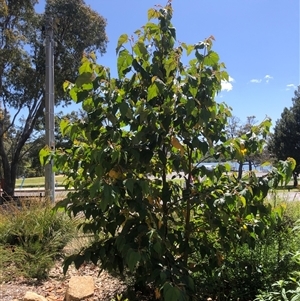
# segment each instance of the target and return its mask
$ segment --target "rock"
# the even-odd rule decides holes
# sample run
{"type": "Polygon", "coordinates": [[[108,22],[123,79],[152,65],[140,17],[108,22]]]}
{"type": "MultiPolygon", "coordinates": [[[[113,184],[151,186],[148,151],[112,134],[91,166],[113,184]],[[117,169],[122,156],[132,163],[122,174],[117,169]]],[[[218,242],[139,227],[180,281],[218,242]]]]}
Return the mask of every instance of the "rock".
{"type": "Polygon", "coordinates": [[[78,301],[83,300],[86,298],[93,296],[95,288],[94,281],[92,276],[72,276],[69,282],[65,297],[65,301],[78,301]]]}
{"type": "Polygon", "coordinates": [[[46,301],[48,300],[44,297],[33,292],[29,291],[27,291],[23,299],[25,301],[46,301]]]}

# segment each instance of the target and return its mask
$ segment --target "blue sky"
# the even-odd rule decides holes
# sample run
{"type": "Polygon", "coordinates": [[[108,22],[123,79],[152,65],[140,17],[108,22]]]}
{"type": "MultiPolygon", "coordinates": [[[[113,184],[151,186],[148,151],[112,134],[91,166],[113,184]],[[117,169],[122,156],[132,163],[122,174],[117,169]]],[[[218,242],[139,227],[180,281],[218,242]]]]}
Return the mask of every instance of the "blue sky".
{"type": "MultiPolygon", "coordinates": [[[[217,52],[227,68],[231,81],[225,85],[223,90],[218,97],[218,101],[224,101],[233,108],[233,115],[237,116],[241,121],[245,121],[247,116],[256,116],[257,121],[261,121],[267,116],[271,117],[274,125],[284,108],[292,105],[291,99],[299,82],[300,67],[299,62],[300,51],[299,0],[173,0],[174,15],[173,24],[176,28],[178,41],[194,44],[212,35],[216,38],[213,49],[217,52]]],[[[99,58],[99,63],[111,68],[112,75],[116,77],[116,55],[115,50],[119,36],[123,33],[131,34],[147,22],[147,10],[157,4],[165,5],[167,0],[112,0],[108,1],[94,0],[85,0],[89,5],[107,19],[107,26],[106,30],[109,41],[106,54],[99,58]]],[[[39,10],[43,10],[45,1],[41,0],[38,6],[39,10]]]]}

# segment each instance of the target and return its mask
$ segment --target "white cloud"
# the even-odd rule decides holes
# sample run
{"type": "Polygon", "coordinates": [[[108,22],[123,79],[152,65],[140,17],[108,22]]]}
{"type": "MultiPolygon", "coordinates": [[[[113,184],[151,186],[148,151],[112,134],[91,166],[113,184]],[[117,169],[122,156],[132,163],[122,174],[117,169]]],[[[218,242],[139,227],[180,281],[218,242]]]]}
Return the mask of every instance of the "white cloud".
{"type": "Polygon", "coordinates": [[[222,91],[226,91],[228,92],[232,90],[233,89],[233,85],[232,84],[235,80],[231,77],[229,75],[229,77],[228,81],[223,80],[221,81],[222,91]]]}
{"type": "Polygon", "coordinates": [[[290,84],[286,85],[286,90],[290,90],[293,89],[294,90],[298,87],[294,84],[290,84]]]}
{"type": "MultiPolygon", "coordinates": [[[[251,78],[250,83],[253,83],[258,84],[262,82],[262,79],[252,79],[251,78]]],[[[273,77],[269,75],[265,75],[264,78],[265,82],[268,83],[272,78],[273,80],[273,77]]]]}
{"type": "Polygon", "coordinates": [[[253,83],[261,83],[262,80],[260,79],[251,79],[250,82],[253,83]]]}
{"type": "Polygon", "coordinates": [[[273,79],[273,77],[269,75],[267,75],[263,78],[267,81],[265,82],[268,83],[270,79],[273,79]]]}

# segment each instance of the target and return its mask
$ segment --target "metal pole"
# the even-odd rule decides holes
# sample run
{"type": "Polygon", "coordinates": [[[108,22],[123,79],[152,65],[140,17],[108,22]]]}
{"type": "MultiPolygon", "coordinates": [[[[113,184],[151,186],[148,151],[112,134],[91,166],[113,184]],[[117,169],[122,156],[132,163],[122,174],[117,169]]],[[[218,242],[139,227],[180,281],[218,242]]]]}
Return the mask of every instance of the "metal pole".
{"type": "MultiPolygon", "coordinates": [[[[54,48],[53,25],[53,18],[48,16],[46,20],[45,29],[45,36],[46,42],[45,46],[46,54],[46,72],[45,95],[45,114],[46,136],[46,145],[53,151],[55,150],[54,129],[54,48]]],[[[54,203],[55,201],[55,176],[53,170],[53,162],[49,162],[45,167],[45,196],[47,201],[54,203]]]]}

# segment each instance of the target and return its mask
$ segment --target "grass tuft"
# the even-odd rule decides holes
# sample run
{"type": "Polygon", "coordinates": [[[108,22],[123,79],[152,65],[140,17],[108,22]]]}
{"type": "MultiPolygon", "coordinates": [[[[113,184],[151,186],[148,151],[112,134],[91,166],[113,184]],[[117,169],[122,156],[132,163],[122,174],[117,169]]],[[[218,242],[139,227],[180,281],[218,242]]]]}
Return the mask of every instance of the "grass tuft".
{"type": "Polygon", "coordinates": [[[68,217],[65,213],[53,211],[51,205],[38,201],[27,199],[19,203],[7,203],[0,207],[0,256],[1,260],[0,265],[1,269],[3,268],[0,281],[11,279],[11,277],[21,276],[40,279],[47,278],[49,270],[54,264],[56,259],[62,255],[62,250],[70,240],[76,234],[76,222],[68,217]]]}

